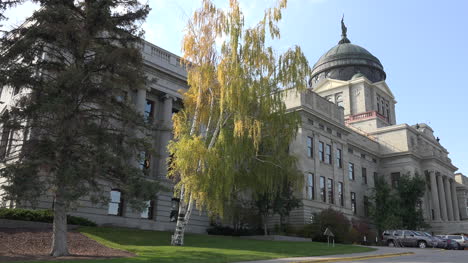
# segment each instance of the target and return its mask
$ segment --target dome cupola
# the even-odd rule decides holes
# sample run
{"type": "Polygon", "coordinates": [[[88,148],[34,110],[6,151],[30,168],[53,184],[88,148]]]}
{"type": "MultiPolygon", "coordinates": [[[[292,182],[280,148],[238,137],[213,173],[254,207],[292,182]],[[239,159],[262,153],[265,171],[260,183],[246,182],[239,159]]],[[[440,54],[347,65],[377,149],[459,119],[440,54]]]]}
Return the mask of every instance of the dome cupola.
{"type": "Polygon", "coordinates": [[[312,68],[312,76],[310,82],[310,86],[313,87],[323,79],[327,78],[347,81],[352,79],[352,77],[359,73],[372,82],[378,82],[386,79],[386,74],[380,61],[368,51],[362,47],[352,44],[350,40],[347,37],[347,29],[342,18],[341,22],[342,32],[342,37],[338,44],[322,55],[312,68]]]}

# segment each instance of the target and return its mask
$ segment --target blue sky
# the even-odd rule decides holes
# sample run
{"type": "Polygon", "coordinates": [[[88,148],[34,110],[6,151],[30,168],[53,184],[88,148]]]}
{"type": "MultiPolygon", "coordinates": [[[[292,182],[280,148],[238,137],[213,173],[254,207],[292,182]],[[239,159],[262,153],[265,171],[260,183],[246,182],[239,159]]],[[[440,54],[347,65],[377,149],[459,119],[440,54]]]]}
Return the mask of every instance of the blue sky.
{"type": "MultiPolygon", "coordinates": [[[[387,83],[396,97],[397,123],[427,123],[433,128],[441,143],[450,152],[449,156],[462,173],[468,174],[467,140],[468,136],[468,111],[465,107],[468,103],[468,87],[464,77],[468,75],[468,68],[463,64],[468,62],[468,1],[462,0],[351,0],[289,0],[288,7],[285,11],[281,23],[282,39],[272,44],[280,51],[294,45],[300,45],[312,66],[323,53],[338,43],[341,34],[340,19],[344,12],[350,42],[362,46],[379,58],[387,74],[387,83]]],[[[148,0],[152,10],[144,26],[147,40],[180,56],[180,46],[186,21],[201,2],[197,0],[148,0]]],[[[247,24],[251,24],[261,16],[265,8],[274,4],[274,0],[239,0],[246,16],[247,24]]],[[[11,11],[7,14],[11,19],[10,23],[19,23],[32,8],[30,4],[11,11]]],[[[214,0],[220,7],[228,6],[228,0],[214,0]]]]}

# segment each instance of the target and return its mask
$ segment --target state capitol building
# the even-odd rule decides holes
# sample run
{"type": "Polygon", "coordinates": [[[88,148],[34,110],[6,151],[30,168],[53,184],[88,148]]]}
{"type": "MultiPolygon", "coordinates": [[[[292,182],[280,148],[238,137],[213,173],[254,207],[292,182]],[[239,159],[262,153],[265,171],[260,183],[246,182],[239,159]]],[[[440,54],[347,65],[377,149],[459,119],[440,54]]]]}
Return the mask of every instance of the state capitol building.
{"type": "MultiPolygon", "coordinates": [[[[368,202],[377,176],[383,176],[391,186],[396,186],[400,177],[420,175],[426,180],[426,192],[420,203],[425,221],[431,225],[431,231],[435,233],[468,233],[468,177],[455,173],[457,169],[448,156],[448,152],[434,135],[431,127],[426,124],[398,124],[395,112],[396,99],[386,83],[387,76],[379,59],[362,47],[352,43],[346,36],[346,28],[343,24],[342,36],[338,43],[320,57],[313,67],[309,89],[301,94],[287,89],[285,104],[289,110],[300,114],[302,121],[296,137],[291,143],[290,152],[298,158],[297,164],[304,175],[304,188],[296,195],[302,197],[302,206],[292,212],[288,219],[289,225],[299,226],[309,223],[312,213],[331,207],[342,212],[350,218],[368,218],[368,202]]],[[[171,184],[166,178],[167,167],[165,161],[168,156],[166,147],[171,137],[171,116],[182,107],[182,97],[177,91],[187,89],[187,72],[180,64],[180,58],[144,40],[141,47],[148,81],[146,89],[134,91],[134,102],[141,113],[150,117],[160,127],[153,135],[153,143],[158,152],[149,161],[150,177],[171,184]]],[[[123,194],[115,190],[109,185],[110,204],[96,205],[85,199],[80,201],[78,207],[71,214],[88,218],[101,225],[110,225],[172,231],[175,227],[174,213],[179,205],[171,192],[156,194],[146,210],[140,213],[130,209],[123,200],[123,194]]],[[[21,90],[3,88],[0,95],[0,115],[8,110],[22,94],[21,90]]],[[[205,233],[210,221],[205,213],[194,212],[188,226],[190,232],[205,233]]],[[[11,142],[2,140],[0,147],[0,158],[6,159],[14,146],[11,142]]],[[[51,209],[52,197],[44,196],[39,204],[39,208],[51,209]]],[[[15,136],[5,129],[1,129],[2,139],[15,136]]],[[[4,201],[3,206],[11,206],[4,201]]]]}

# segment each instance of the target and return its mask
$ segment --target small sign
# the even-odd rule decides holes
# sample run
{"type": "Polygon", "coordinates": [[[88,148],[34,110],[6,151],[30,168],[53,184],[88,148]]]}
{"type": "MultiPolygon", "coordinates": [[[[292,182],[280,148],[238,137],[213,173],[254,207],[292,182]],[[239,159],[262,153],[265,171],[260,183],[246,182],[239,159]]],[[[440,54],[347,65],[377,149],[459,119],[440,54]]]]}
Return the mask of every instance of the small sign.
{"type": "Polygon", "coordinates": [[[334,237],[334,235],[329,228],[326,228],[325,232],[324,233],[325,236],[334,237]]]}

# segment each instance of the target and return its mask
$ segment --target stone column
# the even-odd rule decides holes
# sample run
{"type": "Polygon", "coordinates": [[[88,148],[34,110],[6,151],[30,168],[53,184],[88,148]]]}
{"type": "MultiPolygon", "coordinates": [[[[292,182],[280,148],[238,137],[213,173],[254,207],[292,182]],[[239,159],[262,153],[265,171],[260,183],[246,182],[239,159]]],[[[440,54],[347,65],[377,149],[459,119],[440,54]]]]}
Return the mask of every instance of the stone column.
{"type": "MultiPolygon", "coordinates": [[[[138,113],[142,115],[144,115],[146,104],[146,95],[147,91],[145,87],[144,87],[137,89],[136,93],[135,104],[135,108],[138,113]]],[[[135,158],[135,166],[140,168],[141,164],[139,159],[142,156],[138,156],[142,153],[138,153],[134,158],[135,158]]],[[[136,137],[141,138],[145,136],[142,132],[138,131],[135,134],[136,137]]]]}
{"type": "Polygon", "coordinates": [[[441,217],[443,221],[447,221],[448,220],[447,205],[445,196],[445,192],[443,183],[442,176],[438,175],[437,176],[438,189],[439,197],[439,201],[441,213],[441,217]]]}
{"type": "Polygon", "coordinates": [[[453,180],[450,180],[450,185],[452,197],[453,210],[454,214],[454,219],[455,221],[459,221],[460,220],[460,216],[459,205],[456,190],[455,184],[457,183],[453,180]]]}
{"type": "MultiPolygon", "coordinates": [[[[457,194],[457,198],[459,202],[458,204],[460,213],[461,219],[462,220],[468,219],[467,206],[466,197],[464,193],[463,193],[459,195],[458,196],[458,192],[457,194]]],[[[463,191],[465,191],[464,189],[463,191]]]]}
{"type": "Polygon", "coordinates": [[[446,201],[447,206],[448,218],[449,221],[453,221],[454,220],[453,211],[453,206],[451,190],[449,181],[447,177],[445,175],[443,178],[443,182],[445,187],[446,201]]]}
{"type": "Polygon", "coordinates": [[[176,98],[169,95],[165,95],[163,99],[163,105],[162,116],[163,122],[160,133],[160,147],[159,151],[160,155],[160,161],[159,166],[160,176],[166,176],[167,172],[167,158],[169,157],[169,153],[167,147],[169,142],[172,138],[172,114],[173,102],[176,98]]]}
{"type": "MultiPolygon", "coordinates": [[[[441,220],[441,216],[440,209],[438,189],[437,185],[436,176],[434,171],[429,171],[430,175],[431,187],[432,201],[434,212],[434,219],[435,221],[439,221],[441,220]]],[[[431,219],[432,221],[432,216],[431,219]]]]}
{"type": "Polygon", "coordinates": [[[139,88],[141,89],[137,89],[135,105],[137,112],[138,112],[143,115],[145,111],[146,103],[146,88],[139,88]]]}

